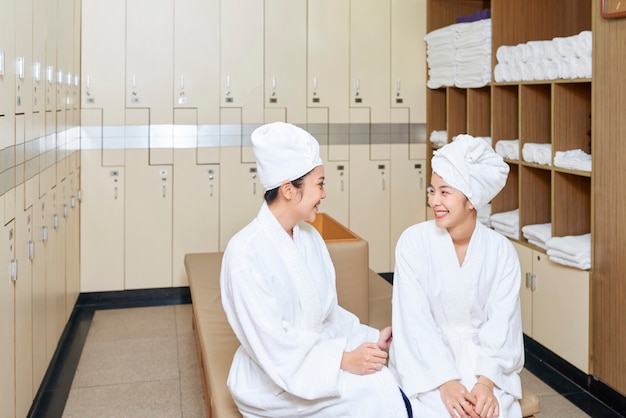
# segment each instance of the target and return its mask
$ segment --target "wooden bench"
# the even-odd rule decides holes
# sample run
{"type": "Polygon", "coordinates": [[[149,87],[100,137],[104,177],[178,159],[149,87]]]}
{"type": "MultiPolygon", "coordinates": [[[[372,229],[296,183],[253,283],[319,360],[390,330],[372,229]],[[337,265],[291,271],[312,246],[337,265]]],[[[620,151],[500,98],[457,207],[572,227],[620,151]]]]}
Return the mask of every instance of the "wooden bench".
{"type": "MultiPolygon", "coordinates": [[[[231,362],[239,343],[231,329],[222,307],[219,280],[222,257],[222,252],[186,254],[184,262],[189,283],[192,301],[192,318],[203,381],[207,411],[210,418],[242,418],[230,394],[226,384],[231,362]]],[[[391,306],[392,286],[382,277],[368,268],[368,246],[366,242],[326,215],[320,214],[314,226],[320,231],[325,239],[336,270],[338,300],[340,305],[356,314],[362,322],[380,329],[391,324],[391,306]]],[[[523,389],[522,411],[524,417],[530,417],[539,412],[539,400],[536,395],[523,389]]]]}

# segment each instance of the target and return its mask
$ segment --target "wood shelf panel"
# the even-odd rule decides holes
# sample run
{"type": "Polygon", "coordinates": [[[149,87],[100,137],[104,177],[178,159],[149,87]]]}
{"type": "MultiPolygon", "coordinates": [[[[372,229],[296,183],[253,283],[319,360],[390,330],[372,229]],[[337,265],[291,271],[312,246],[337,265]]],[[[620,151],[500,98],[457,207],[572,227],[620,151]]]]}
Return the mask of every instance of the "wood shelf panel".
{"type": "Polygon", "coordinates": [[[591,232],[591,178],[559,172],[554,172],[553,201],[553,236],[581,235],[591,232]]]}
{"type": "Polygon", "coordinates": [[[520,136],[520,151],[525,143],[551,143],[551,85],[547,84],[541,84],[539,85],[522,85],[520,88],[520,128],[519,132],[520,136]]]}
{"type": "Polygon", "coordinates": [[[519,208],[519,166],[516,164],[508,163],[510,169],[504,189],[491,201],[491,213],[497,213],[511,211],[519,208]]]}
{"type": "Polygon", "coordinates": [[[554,133],[553,134],[553,152],[580,149],[587,153],[591,153],[591,83],[575,83],[573,84],[555,84],[553,90],[553,99],[554,103],[553,112],[554,133]]]}
{"type": "Polygon", "coordinates": [[[491,132],[491,87],[487,86],[487,87],[471,89],[467,89],[467,133],[474,136],[490,137],[492,133],[491,132]]]}
{"type": "Polygon", "coordinates": [[[459,134],[467,133],[467,123],[468,119],[467,102],[467,89],[449,87],[447,90],[447,122],[448,138],[450,142],[453,137],[459,134]]]}
{"type": "Polygon", "coordinates": [[[492,88],[492,98],[494,105],[492,105],[492,138],[494,146],[498,140],[503,140],[519,139],[519,85],[510,85],[508,86],[498,86],[492,88]]]}
{"type": "Polygon", "coordinates": [[[428,136],[434,130],[447,130],[446,103],[447,103],[446,96],[446,88],[441,89],[427,89],[427,107],[428,111],[427,120],[427,124],[428,136]]]}
{"type": "Polygon", "coordinates": [[[552,174],[550,170],[546,169],[522,166],[520,177],[520,227],[527,225],[541,224],[551,222],[551,185],[552,174]]]}

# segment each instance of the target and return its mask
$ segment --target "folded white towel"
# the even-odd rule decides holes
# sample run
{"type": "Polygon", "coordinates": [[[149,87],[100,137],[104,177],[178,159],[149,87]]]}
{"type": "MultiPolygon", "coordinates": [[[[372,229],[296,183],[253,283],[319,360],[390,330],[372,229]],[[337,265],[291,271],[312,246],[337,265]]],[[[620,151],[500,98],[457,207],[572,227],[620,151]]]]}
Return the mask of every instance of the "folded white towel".
{"type": "Polygon", "coordinates": [[[522,227],[522,232],[524,237],[529,240],[536,240],[542,242],[545,246],[545,244],[552,236],[551,223],[544,223],[542,224],[538,224],[526,225],[522,227]]]}
{"type": "Polygon", "coordinates": [[[519,239],[519,208],[514,210],[496,213],[491,215],[490,220],[490,224],[493,229],[508,237],[515,239],[519,239]]]}
{"type": "Polygon", "coordinates": [[[529,238],[527,240],[529,244],[535,245],[536,246],[544,250],[548,250],[547,249],[546,243],[541,241],[529,238]]]}
{"type": "Polygon", "coordinates": [[[579,149],[563,151],[556,151],[554,159],[554,166],[569,169],[585,171],[590,172],[592,168],[592,156],[579,149]]]}
{"type": "Polygon", "coordinates": [[[552,159],[552,148],[551,144],[535,143],[525,143],[522,148],[522,156],[524,161],[544,165],[551,165],[552,159]]]}
{"type": "Polygon", "coordinates": [[[495,151],[504,158],[515,160],[519,160],[519,139],[512,139],[510,140],[500,140],[496,142],[495,147],[495,151]]]}
{"type": "Polygon", "coordinates": [[[549,253],[550,250],[548,250],[548,256],[550,260],[556,263],[571,267],[577,268],[581,270],[589,270],[591,267],[591,260],[589,259],[574,260],[566,259],[553,255],[551,256],[549,253]]]}
{"type": "Polygon", "coordinates": [[[591,242],[591,233],[579,235],[574,236],[574,235],[559,237],[553,237],[546,242],[546,244],[549,250],[555,250],[570,255],[573,259],[590,254],[591,242]]]}

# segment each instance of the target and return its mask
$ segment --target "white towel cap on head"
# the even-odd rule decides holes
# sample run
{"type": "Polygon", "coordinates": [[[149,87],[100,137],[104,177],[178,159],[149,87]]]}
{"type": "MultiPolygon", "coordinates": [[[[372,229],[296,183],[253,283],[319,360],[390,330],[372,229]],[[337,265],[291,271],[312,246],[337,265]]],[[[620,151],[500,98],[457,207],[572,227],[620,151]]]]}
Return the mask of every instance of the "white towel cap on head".
{"type": "Polygon", "coordinates": [[[273,122],[259,127],[252,132],[251,139],[257,163],[257,169],[261,183],[265,191],[271,190],[279,186],[283,182],[298,179],[316,167],[323,164],[319,152],[319,145],[316,139],[306,131],[292,124],[281,122],[273,122]]]}
{"type": "Polygon", "coordinates": [[[431,162],[432,170],[437,174],[448,184],[463,193],[470,201],[477,211],[491,201],[504,187],[509,171],[509,165],[482,139],[463,134],[457,136],[455,140],[434,151],[431,162]]]}

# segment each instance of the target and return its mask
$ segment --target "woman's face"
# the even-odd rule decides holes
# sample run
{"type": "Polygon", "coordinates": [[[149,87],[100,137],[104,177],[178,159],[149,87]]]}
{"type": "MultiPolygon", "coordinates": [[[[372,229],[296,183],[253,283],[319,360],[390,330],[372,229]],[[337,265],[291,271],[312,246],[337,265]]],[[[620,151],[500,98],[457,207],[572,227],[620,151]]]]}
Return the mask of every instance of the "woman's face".
{"type": "Polygon", "coordinates": [[[428,190],[428,204],[433,211],[436,223],[438,227],[450,229],[461,224],[469,219],[472,219],[473,207],[471,203],[463,193],[449,185],[437,174],[433,173],[431,179],[431,183],[428,190]]]}
{"type": "Polygon", "coordinates": [[[300,200],[296,200],[296,204],[295,209],[298,213],[298,219],[313,222],[318,211],[318,207],[322,199],[326,198],[326,193],[324,189],[324,170],[323,166],[318,166],[306,175],[303,179],[302,187],[298,191],[301,196],[300,200]]]}

